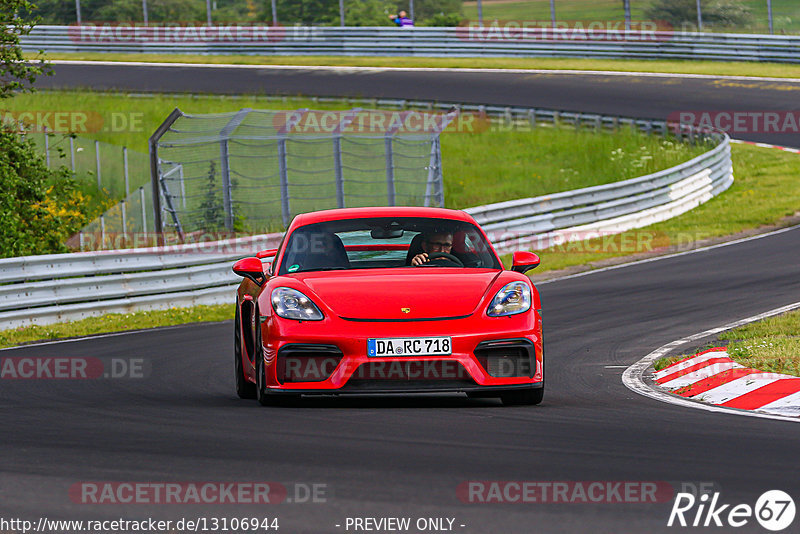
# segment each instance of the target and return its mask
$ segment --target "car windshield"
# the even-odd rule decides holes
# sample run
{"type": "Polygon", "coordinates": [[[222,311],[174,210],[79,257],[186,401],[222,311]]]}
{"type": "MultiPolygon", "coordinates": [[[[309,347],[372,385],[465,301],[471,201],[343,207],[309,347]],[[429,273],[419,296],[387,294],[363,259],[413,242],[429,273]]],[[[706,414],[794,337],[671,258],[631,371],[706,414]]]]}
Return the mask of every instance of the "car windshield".
{"type": "Polygon", "coordinates": [[[454,267],[503,269],[481,231],[471,223],[446,219],[401,217],[388,218],[366,218],[329,221],[308,225],[295,229],[289,237],[278,274],[283,275],[298,272],[329,270],[409,267],[415,255],[425,252],[432,258],[425,267],[454,267]],[[435,254],[439,260],[433,261],[435,254]]]}

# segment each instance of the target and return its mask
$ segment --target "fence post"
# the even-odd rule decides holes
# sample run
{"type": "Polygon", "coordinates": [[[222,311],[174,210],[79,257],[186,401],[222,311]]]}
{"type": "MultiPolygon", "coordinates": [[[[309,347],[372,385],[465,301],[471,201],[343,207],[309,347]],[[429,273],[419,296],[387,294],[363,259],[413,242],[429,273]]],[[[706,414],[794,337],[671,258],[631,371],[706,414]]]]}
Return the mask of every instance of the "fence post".
{"type": "Polygon", "coordinates": [[[100,152],[100,146],[99,141],[95,140],[96,165],[96,169],[97,183],[98,192],[102,190],[101,181],[101,175],[100,152]]]}
{"type": "Polygon", "coordinates": [[[233,231],[233,219],[231,186],[229,164],[228,143],[228,139],[222,139],[220,142],[221,173],[223,196],[223,203],[225,227],[228,232],[233,231]]]}
{"type": "Polygon", "coordinates": [[[387,200],[389,206],[395,206],[396,204],[395,194],[394,171],[393,148],[393,140],[391,135],[387,134],[384,139],[385,145],[386,181],[387,179],[387,200]]]}
{"type": "Polygon", "coordinates": [[[74,141],[74,137],[70,136],[70,149],[71,159],[71,169],[74,174],[76,170],[75,160],[74,141]]]}
{"type": "Polygon", "coordinates": [[[49,141],[48,129],[45,125],[44,130],[45,151],[46,159],[46,166],[49,168],[51,164],[50,158],[49,141]]]}
{"type": "Polygon", "coordinates": [[[344,206],[344,189],[342,163],[341,140],[341,135],[335,135],[332,139],[333,154],[334,162],[334,169],[336,189],[337,207],[342,209],[344,206]]]}
{"type": "Polygon", "coordinates": [[[227,231],[233,232],[234,228],[234,218],[232,196],[232,187],[230,175],[230,165],[228,143],[230,137],[237,127],[241,124],[252,109],[250,108],[244,108],[239,111],[225,126],[220,132],[220,144],[221,174],[223,193],[223,204],[225,215],[225,226],[227,231]]]}
{"type": "Polygon", "coordinates": [[[288,173],[286,157],[286,138],[282,138],[278,140],[278,149],[279,171],[280,180],[281,200],[282,219],[284,226],[288,226],[291,220],[289,200],[288,179],[288,173]]]}
{"type": "Polygon", "coordinates": [[[160,126],[156,130],[148,140],[149,153],[150,159],[151,183],[154,218],[154,227],[158,244],[163,244],[160,198],[159,169],[158,146],[159,140],[169,129],[176,120],[184,114],[176,107],[160,126]]]}
{"type": "Polygon", "coordinates": [[[142,224],[142,233],[146,233],[147,229],[146,214],[145,193],[143,187],[139,187],[139,195],[141,208],[142,224]]]}
{"type": "Polygon", "coordinates": [[[130,194],[129,187],[129,178],[128,155],[127,148],[125,145],[123,148],[123,161],[124,171],[125,193],[126,198],[130,194]]]}
{"type": "Polygon", "coordinates": [[[101,236],[101,240],[100,249],[103,250],[105,249],[105,243],[106,237],[105,226],[104,215],[101,215],[100,218],[101,236]]]}
{"type": "Polygon", "coordinates": [[[344,190],[344,184],[341,142],[343,132],[361,110],[361,108],[353,108],[347,112],[342,116],[333,136],[332,142],[333,148],[334,168],[337,197],[337,206],[341,208],[345,207],[344,190]]]}
{"type": "Polygon", "coordinates": [[[126,209],[126,200],[124,199],[120,202],[121,207],[122,229],[122,244],[124,248],[126,241],[127,226],[126,209]]]}

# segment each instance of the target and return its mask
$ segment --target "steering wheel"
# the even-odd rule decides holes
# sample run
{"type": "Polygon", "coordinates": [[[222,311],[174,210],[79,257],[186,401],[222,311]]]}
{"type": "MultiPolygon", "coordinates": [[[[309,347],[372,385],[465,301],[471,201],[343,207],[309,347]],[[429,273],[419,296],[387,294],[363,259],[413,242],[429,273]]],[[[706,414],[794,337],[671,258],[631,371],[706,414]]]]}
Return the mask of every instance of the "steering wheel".
{"type": "Polygon", "coordinates": [[[442,252],[438,252],[427,255],[429,261],[416,266],[419,267],[464,267],[463,261],[451,254],[442,252]]]}

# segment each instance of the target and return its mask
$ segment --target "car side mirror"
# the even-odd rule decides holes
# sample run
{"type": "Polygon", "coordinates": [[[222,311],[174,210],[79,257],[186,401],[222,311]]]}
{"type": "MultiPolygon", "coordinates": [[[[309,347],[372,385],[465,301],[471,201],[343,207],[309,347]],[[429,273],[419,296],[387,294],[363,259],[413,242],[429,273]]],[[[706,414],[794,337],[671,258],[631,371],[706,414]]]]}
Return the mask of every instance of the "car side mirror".
{"type": "Polygon", "coordinates": [[[512,260],[512,266],[511,270],[524,274],[526,272],[536,267],[540,264],[540,259],[537,254],[526,251],[518,251],[513,253],[512,260]]]}
{"type": "Polygon", "coordinates": [[[237,261],[233,266],[233,272],[238,275],[251,280],[258,286],[261,287],[265,284],[267,279],[263,272],[263,265],[260,259],[256,257],[249,257],[237,261]]]}

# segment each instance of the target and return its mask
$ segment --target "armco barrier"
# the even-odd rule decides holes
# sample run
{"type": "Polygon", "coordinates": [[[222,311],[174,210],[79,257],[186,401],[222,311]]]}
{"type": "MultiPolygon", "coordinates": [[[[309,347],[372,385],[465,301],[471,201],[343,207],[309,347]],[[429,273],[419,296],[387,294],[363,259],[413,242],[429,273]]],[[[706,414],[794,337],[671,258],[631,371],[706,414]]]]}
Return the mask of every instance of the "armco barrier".
{"type": "Polygon", "coordinates": [[[0,299],[0,330],[32,324],[46,324],[104,314],[209,304],[231,303],[239,279],[231,270],[232,262],[261,250],[277,247],[283,234],[270,234],[209,243],[178,245],[168,247],[36,256],[0,259],[0,299]]]}
{"type": "Polygon", "coordinates": [[[718,145],[712,150],[678,166],[645,176],[619,182],[537,197],[503,202],[466,209],[493,238],[496,251],[504,253],[525,248],[525,242],[537,242],[560,235],[593,231],[611,233],[641,227],[673,217],[693,208],[728,188],[734,182],[730,153],[730,140],[726,134],[722,134],[718,145]]]}
{"type": "MultiPolygon", "coordinates": [[[[0,330],[31,324],[46,324],[107,313],[232,302],[234,291],[239,279],[231,271],[232,262],[261,250],[278,247],[282,234],[268,234],[212,243],[187,244],[158,248],[93,252],[0,259],[0,330]]],[[[728,188],[733,181],[729,138],[725,133],[712,134],[718,145],[708,152],[676,167],[645,176],[619,182],[533,198],[516,200],[467,209],[485,229],[500,253],[527,248],[547,237],[594,231],[610,233],[648,225],[685,212],[728,188]]],[[[598,129],[623,122],[618,118],[572,114],[571,120],[579,127],[586,118],[598,129]]],[[[502,112],[510,122],[529,119],[531,110],[500,108],[486,111],[502,112]]],[[[631,126],[654,130],[666,129],[666,124],[628,120],[631,126]]],[[[559,122],[558,112],[550,112],[552,120],[559,122]]]]}
{"type": "Polygon", "coordinates": [[[598,32],[589,30],[518,28],[521,20],[508,26],[488,24],[480,31],[470,28],[432,28],[356,27],[294,26],[271,29],[236,25],[213,27],[209,30],[192,26],[189,31],[161,32],[156,38],[137,26],[137,31],[120,29],[121,25],[104,29],[90,23],[83,26],[36,26],[30,34],[21,38],[24,51],[74,52],[184,53],[189,54],[406,56],[453,57],[547,57],[726,60],[764,61],[794,63],[800,62],[800,36],[705,33],[675,31],[633,32],[598,32]]]}

